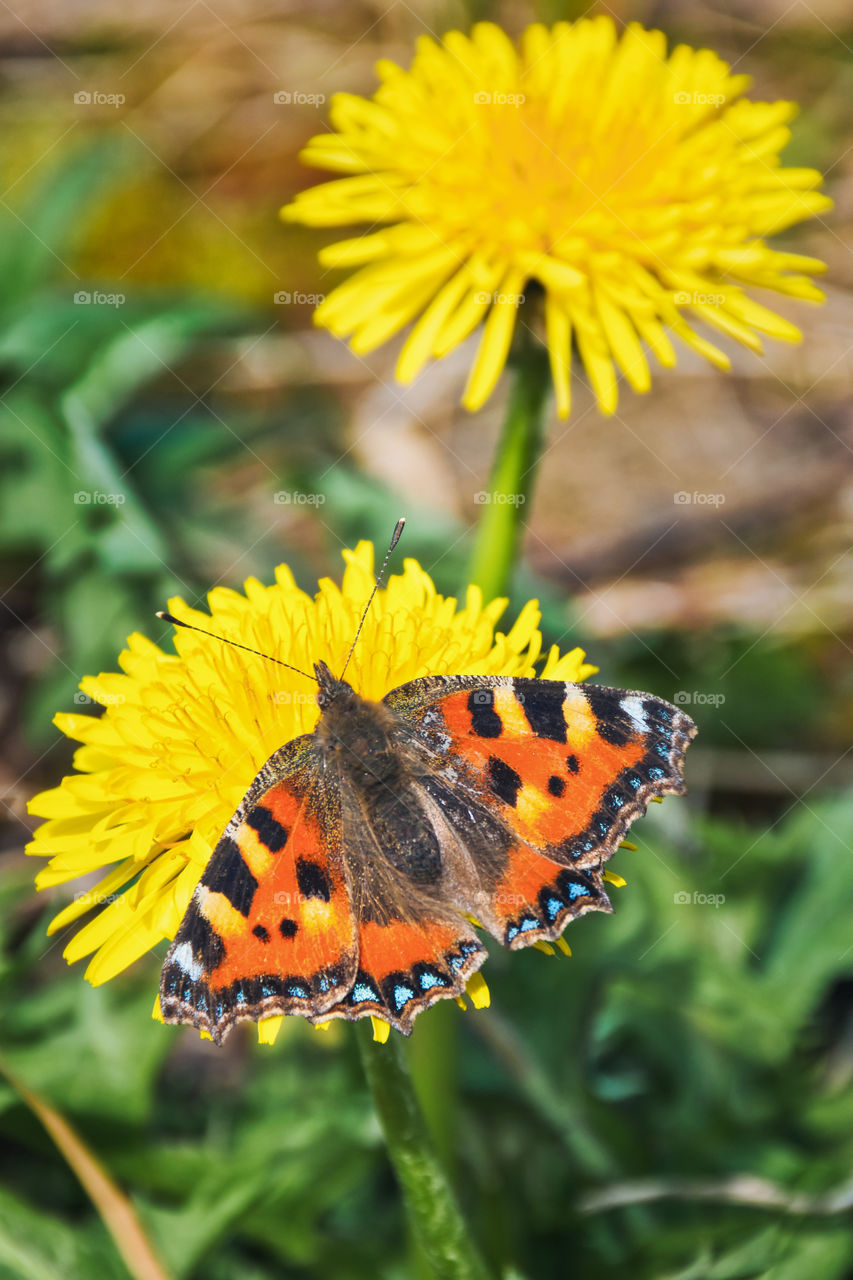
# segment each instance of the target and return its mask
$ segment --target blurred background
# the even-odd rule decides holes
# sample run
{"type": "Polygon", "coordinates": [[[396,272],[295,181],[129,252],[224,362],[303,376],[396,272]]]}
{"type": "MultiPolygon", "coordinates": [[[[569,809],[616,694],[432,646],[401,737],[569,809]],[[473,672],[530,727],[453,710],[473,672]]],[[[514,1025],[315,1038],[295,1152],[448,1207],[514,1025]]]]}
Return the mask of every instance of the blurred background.
{"type": "MultiPolygon", "coordinates": [[[[689,800],[655,806],[615,865],[628,881],[612,918],[587,918],[570,930],[572,960],[495,953],[487,968],[494,1007],[477,1015],[441,1007],[417,1025],[410,1049],[432,1126],[473,1226],[497,1271],[507,1277],[830,1280],[853,1276],[853,800],[851,284],[853,16],[841,0],[581,5],[272,0],[152,0],[131,10],[110,0],[13,0],[0,6],[0,716],[0,1051],[8,1069],[68,1119],[131,1201],[169,1276],[225,1278],[420,1276],[348,1027],[319,1036],[293,1018],[272,1050],[236,1033],[221,1050],[149,1019],[161,954],[97,991],[61,961],[62,937],[46,940],[45,924],[70,894],[34,895],[26,799],[70,770],[72,747],[50,723],[55,710],[83,710],[82,675],[112,668],[130,630],[163,635],[151,615],[175,592],[194,604],[217,582],[235,587],[287,560],[304,587],[341,570],[340,548],[366,536],[384,544],[399,513],[409,515],[406,545],[448,595],[459,591],[501,418],[506,386],[473,418],[458,403],[473,348],[462,348],[404,390],[392,382],[395,342],[364,361],[311,324],[312,302],[341,278],[316,267],[316,249],[338,236],[281,225],[277,208],[320,175],[298,165],[297,150],[323,126],[333,91],[373,92],[377,57],[409,63],[415,38],[490,17],[516,35],[526,24],[606,11],[715,51],[754,78],[753,97],[802,103],[785,163],[823,169],[837,209],[776,240],[829,263],[826,306],[773,301],[806,335],[798,348],[769,343],[763,359],[720,340],[735,362],[729,377],[686,354],[641,397],[624,386],[617,415],[603,419],[579,376],[570,421],[553,421],[510,606],[538,595],[546,641],[586,647],[603,683],[647,689],[684,705],[701,727],[688,762],[689,800]],[[276,501],[280,493],[318,495],[311,503],[276,501]]],[[[92,1202],[18,1089],[0,1081],[0,1277],[47,1280],[128,1275],[92,1202]]]]}

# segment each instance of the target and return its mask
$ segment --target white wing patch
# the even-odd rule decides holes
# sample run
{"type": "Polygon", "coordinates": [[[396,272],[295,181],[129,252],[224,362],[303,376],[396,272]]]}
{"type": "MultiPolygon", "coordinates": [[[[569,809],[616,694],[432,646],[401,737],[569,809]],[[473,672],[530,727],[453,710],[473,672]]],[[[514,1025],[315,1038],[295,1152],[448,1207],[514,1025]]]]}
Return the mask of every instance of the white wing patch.
{"type": "Polygon", "coordinates": [[[645,734],[650,733],[650,726],[643,705],[643,699],[633,695],[622,698],[619,705],[624,712],[628,715],[635,727],[640,733],[645,734]]]}
{"type": "Polygon", "coordinates": [[[200,981],[203,973],[203,964],[195,957],[189,941],[184,941],[173,949],[171,960],[194,982],[200,981]]]}

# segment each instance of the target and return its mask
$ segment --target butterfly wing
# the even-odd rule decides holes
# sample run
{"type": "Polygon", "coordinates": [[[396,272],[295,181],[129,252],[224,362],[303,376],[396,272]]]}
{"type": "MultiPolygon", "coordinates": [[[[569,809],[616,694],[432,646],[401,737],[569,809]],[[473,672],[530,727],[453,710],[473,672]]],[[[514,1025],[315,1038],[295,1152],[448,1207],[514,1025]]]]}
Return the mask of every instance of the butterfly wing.
{"type": "Polygon", "coordinates": [[[483,964],[488,954],[470,924],[448,898],[439,843],[416,789],[403,777],[392,786],[381,786],[366,794],[353,787],[344,774],[341,779],[342,851],[358,933],[359,966],[352,987],[327,1016],[354,1020],[369,1015],[380,1017],[408,1036],[416,1015],[439,999],[462,995],[469,976],[483,964]]]}
{"type": "Polygon", "coordinates": [[[167,1023],[187,1022],[206,1030],[218,1044],[232,1024],[291,1012],[317,1019],[353,985],[357,968],[357,938],[341,854],[340,799],[337,781],[322,771],[311,734],[288,743],[264,765],[221,837],[196,889],[162,968],[160,1008],[167,1023]]]}
{"type": "Polygon", "coordinates": [[[683,755],[697,727],[679,708],[649,694],[594,686],[509,677],[439,676],[418,680],[394,690],[383,700],[400,718],[399,744],[433,812],[453,884],[447,888],[457,906],[475,917],[506,946],[516,948],[559,937],[569,920],[590,910],[611,910],[602,882],[602,867],[653,797],[683,792],[683,755]]]}

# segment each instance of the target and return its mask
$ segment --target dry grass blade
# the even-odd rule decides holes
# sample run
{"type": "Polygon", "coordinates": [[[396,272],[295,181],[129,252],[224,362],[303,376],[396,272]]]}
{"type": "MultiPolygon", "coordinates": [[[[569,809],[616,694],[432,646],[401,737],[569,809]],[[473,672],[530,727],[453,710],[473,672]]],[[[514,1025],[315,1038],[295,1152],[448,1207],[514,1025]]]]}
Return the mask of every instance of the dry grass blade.
{"type": "Polygon", "coordinates": [[[53,1108],[19,1081],[0,1059],[0,1071],[21,1099],[39,1120],[77,1177],[101,1218],[130,1274],[136,1280],[172,1280],[155,1253],[130,1203],[69,1123],[53,1108]]]}

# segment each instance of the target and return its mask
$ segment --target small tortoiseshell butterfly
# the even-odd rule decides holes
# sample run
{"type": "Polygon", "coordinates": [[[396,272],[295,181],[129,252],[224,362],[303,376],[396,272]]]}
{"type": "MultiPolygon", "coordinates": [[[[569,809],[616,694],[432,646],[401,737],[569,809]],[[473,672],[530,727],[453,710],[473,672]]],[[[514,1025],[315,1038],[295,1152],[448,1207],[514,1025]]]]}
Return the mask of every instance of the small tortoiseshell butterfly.
{"type": "MultiPolygon", "coordinates": [[[[388,693],[380,702],[366,701],[322,662],[314,664],[321,715],[315,731],[284,744],[260,770],[215,848],[164,962],[159,999],[165,1022],[194,1024],[218,1042],[235,1022],[296,1013],[314,1022],[377,1016],[408,1036],[417,1014],[441,998],[458,996],[488,955],[471,920],[511,950],[559,938],[569,921],[590,911],[612,911],[603,883],[604,865],[652,798],[684,792],[682,757],[697,728],[684,711],[650,694],[531,678],[439,675],[416,679],[388,693]]],[[[388,554],[403,531],[399,522],[388,554]]]]}

